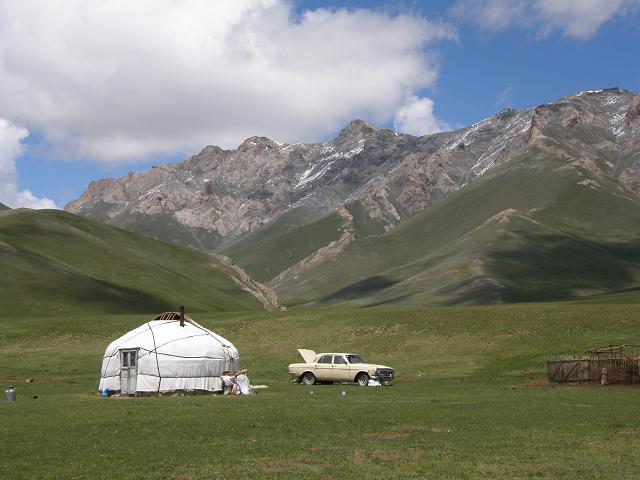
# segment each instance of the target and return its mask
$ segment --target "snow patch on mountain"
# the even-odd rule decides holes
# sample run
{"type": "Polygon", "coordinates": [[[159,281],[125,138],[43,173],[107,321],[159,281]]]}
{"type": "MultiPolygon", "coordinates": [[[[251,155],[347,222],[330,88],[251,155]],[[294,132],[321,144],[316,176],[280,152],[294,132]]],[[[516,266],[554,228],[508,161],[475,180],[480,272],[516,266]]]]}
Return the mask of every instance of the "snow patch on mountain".
{"type": "MultiPolygon", "coordinates": [[[[364,150],[364,141],[359,141],[359,146],[346,152],[337,152],[329,156],[324,157],[307,169],[306,169],[298,180],[294,188],[296,190],[321,177],[328,172],[337,159],[349,159],[360,153],[364,150]]],[[[334,150],[332,145],[330,148],[324,147],[321,151],[324,153],[334,150]]]]}

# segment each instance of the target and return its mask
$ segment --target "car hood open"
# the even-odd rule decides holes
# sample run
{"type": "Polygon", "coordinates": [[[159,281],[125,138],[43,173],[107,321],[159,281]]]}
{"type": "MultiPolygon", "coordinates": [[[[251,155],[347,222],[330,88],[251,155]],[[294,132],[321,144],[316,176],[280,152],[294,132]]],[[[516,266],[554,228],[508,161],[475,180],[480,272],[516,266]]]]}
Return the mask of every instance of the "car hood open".
{"type": "Polygon", "coordinates": [[[313,350],[303,349],[298,349],[298,351],[306,363],[313,363],[317,355],[313,350]]]}

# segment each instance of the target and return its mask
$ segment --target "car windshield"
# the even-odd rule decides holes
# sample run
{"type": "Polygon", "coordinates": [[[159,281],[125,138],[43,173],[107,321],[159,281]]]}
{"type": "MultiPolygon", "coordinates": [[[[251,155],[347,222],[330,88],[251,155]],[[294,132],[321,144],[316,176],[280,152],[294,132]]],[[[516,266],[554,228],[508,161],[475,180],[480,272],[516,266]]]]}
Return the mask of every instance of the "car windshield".
{"type": "Polygon", "coordinates": [[[348,358],[349,363],[365,363],[361,356],[357,355],[347,355],[347,360],[348,358]]]}

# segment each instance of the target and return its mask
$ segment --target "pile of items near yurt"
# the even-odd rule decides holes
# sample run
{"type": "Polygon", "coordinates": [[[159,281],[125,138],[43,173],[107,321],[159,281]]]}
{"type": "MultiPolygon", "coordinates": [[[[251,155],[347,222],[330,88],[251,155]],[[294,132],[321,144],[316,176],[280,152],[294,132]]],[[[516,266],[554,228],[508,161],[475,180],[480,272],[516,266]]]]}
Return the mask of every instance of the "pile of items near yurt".
{"type": "Polygon", "coordinates": [[[129,332],[111,343],[107,348],[103,358],[99,390],[102,396],[121,395],[146,395],[216,393],[250,394],[251,390],[245,370],[240,370],[238,352],[231,342],[200,325],[184,314],[183,306],[179,312],[162,313],[152,320],[129,332]]]}

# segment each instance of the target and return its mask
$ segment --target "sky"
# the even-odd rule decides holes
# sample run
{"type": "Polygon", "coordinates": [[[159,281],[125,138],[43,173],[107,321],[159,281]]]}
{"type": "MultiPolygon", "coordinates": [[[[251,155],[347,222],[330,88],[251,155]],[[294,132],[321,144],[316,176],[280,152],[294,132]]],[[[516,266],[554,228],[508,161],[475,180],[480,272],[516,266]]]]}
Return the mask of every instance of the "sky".
{"type": "Polygon", "coordinates": [[[233,149],[249,136],[258,135],[289,143],[323,141],[334,137],[349,121],[359,117],[377,126],[418,135],[446,131],[473,124],[505,108],[529,108],[581,91],[617,87],[640,93],[640,0],[435,0],[431,1],[221,0],[104,0],[98,3],[81,0],[0,0],[0,202],[15,208],[61,208],[81,194],[91,181],[145,170],[157,163],[182,161],[210,144],[233,149]]]}

